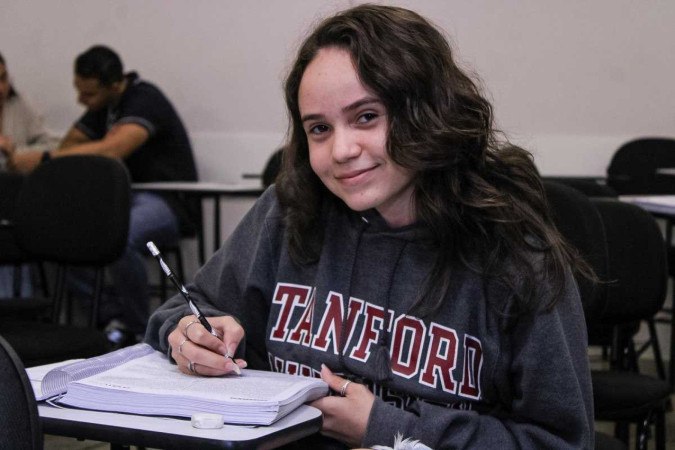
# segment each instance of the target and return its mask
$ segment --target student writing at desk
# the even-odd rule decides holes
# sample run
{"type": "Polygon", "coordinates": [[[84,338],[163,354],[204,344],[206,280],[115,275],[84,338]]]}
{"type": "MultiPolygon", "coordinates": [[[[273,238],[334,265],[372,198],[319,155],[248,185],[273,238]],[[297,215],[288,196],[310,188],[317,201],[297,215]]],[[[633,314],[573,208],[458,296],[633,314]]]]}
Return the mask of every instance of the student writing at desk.
{"type": "MultiPolygon", "coordinates": [[[[24,96],[19,94],[14,88],[10,80],[8,69],[4,58],[0,53],[0,150],[7,152],[23,152],[29,150],[38,150],[43,151],[57,145],[58,140],[47,131],[44,125],[42,116],[34,109],[24,96]]],[[[13,268],[0,265],[0,298],[13,296],[13,268]]],[[[32,286],[28,266],[22,266],[21,286],[20,294],[24,296],[32,296],[32,286]]],[[[0,154],[0,171],[5,170],[4,154],[0,154]]]]}
{"type": "Polygon", "coordinates": [[[223,340],[211,336],[192,316],[181,298],[173,298],[152,315],[145,340],[171,355],[181,371],[207,377],[231,372],[234,364],[222,355],[236,353],[238,365],[324,378],[336,394],[311,403],[324,413],[322,435],[303,448],[392,445],[397,432],[432,448],[522,448],[593,448],[593,411],[584,319],[573,271],[594,275],[559,236],[548,216],[541,185],[529,153],[499,141],[492,127],[492,109],[475,84],[456,64],[444,36],[419,14],[395,7],[362,5],[328,18],[304,41],[284,85],[291,122],[280,178],[262,196],[223,247],[197,274],[190,292],[223,340]]]}
{"type": "MultiPolygon", "coordinates": [[[[41,152],[7,152],[9,168],[19,172],[29,172],[39,163],[50,158],[79,154],[97,154],[122,160],[128,169],[133,182],[170,181],[195,181],[197,177],[191,146],[183,123],[171,103],[157,87],[143,80],[134,72],[124,74],[122,61],[112,49],[104,46],[94,46],[78,56],[75,62],[74,84],[78,94],[78,101],[88,109],[72,127],[56,150],[41,152]]],[[[191,227],[190,218],[195,212],[194,206],[174,196],[144,192],[133,194],[127,248],[123,256],[109,268],[115,289],[119,295],[120,305],[102,304],[102,311],[107,311],[108,319],[115,319],[126,332],[129,340],[144,333],[149,314],[148,307],[149,298],[146,273],[143,258],[146,253],[145,242],[153,240],[162,246],[178,242],[180,230],[191,227]]]]}

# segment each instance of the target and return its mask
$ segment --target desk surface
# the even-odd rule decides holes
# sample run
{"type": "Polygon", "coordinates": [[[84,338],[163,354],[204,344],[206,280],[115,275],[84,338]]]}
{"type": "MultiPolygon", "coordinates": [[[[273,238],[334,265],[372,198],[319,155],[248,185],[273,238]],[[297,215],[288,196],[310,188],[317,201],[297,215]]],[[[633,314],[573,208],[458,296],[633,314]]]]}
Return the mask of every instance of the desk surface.
{"type": "MultiPolygon", "coordinates": [[[[272,425],[255,427],[251,426],[226,425],[221,429],[199,429],[192,427],[190,419],[146,416],[69,408],[55,407],[40,401],[38,408],[43,431],[48,434],[106,442],[122,445],[132,445],[168,449],[231,449],[272,448],[284,445],[318,432],[322,424],[322,415],[318,409],[305,405],[301,406],[272,425]]],[[[27,373],[37,397],[41,392],[41,381],[51,368],[78,360],[70,360],[62,362],[29,368],[27,373]]]]}
{"type": "Polygon", "coordinates": [[[670,216],[675,216],[675,195],[627,195],[625,196],[620,196],[619,199],[624,202],[631,203],[641,207],[651,213],[660,214],[670,216]]]}
{"type": "Polygon", "coordinates": [[[198,429],[191,426],[190,420],[174,418],[154,417],[54,407],[40,402],[38,408],[44,432],[48,434],[88,439],[119,444],[168,449],[230,449],[273,448],[287,444],[319,431],[322,423],[321,413],[318,409],[304,405],[270,426],[253,427],[226,425],[221,429],[198,429]]]}
{"type": "Polygon", "coordinates": [[[263,188],[260,184],[252,183],[235,184],[214,182],[149,182],[147,183],[132,183],[131,187],[135,190],[162,191],[187,192],[196,194],[241,195],[259,195],[263,192],[263,188]]]}
{"type": "Polygon", "coordinates": [[[657,174],[662,175],[675,176],[675,168],[671,167],[666,167],[668,168],[658,168],[656,171],[657,174]]]}

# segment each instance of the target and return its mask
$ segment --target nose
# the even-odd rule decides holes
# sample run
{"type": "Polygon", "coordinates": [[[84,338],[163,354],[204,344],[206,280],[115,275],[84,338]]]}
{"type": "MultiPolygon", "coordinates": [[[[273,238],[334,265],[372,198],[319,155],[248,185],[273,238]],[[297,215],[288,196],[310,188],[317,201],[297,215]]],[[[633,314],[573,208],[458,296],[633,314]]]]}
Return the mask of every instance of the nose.
{"type": "Polygon", "coordinates": [[[335,162],[342,163],[359,156],[361,152],[361,145],[358,139],[358,135],[355,131],[348,128],[335,128],[333,136],[332,155],[335,162]]]}

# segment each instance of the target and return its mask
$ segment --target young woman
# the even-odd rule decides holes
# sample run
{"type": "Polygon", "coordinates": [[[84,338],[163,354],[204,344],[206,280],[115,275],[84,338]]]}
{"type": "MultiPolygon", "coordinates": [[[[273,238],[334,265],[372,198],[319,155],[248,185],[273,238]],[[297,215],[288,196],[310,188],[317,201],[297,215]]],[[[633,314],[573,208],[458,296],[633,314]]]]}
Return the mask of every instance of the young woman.
{"type": "Polygon", "coordinates": [[[198,273],[190,289],[222,340],[208,334],[178,297],[169,301],[153,315],[145,340],[169,353],[183,372],[209,377],[231,372],[234,364],[221,355],[236,353],[238,366],[322,377],[337,394],[312,403],[324,412],[323,446],[340,442],[351,446],[392,445],[397,432],[433,448],[593,448],[592,393],[586,355],[586,330],[573,272],[586,267],[563,242],[548,218],[541,185],[529,154],[512,146],[500,145],[493,130],[491,106],[457,65],[442,34],[416,13],[395,7],[363,5],[345,11],[323,21],[302,45],[285,86],[291,125],[280,177],[248,213],[230,239],[198,273]]]}

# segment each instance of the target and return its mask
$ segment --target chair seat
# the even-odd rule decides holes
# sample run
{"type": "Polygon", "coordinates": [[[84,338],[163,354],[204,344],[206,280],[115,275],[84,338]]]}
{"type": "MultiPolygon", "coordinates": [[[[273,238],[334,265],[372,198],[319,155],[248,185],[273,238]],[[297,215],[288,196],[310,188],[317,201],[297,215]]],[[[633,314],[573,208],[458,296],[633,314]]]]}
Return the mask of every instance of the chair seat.
{"type": "Polygon", "coordinates": [[[104,334],[98,330],[38,322],[7,319],[1,319],[0,324],[2,335],[12,346],[26,367],[34,366],[78,358],[88,358],[105,353],[110,350],[109,344],[104,334]]]}
{"type": "MultiPolygon", "coordinates": [[[[613,341],[614,325],[600,323],[596,321],[596,322],[589,325],[588,330],[588,341],[590,346],[611,346],[613,341]]],[[[632,322],[634,323],[622,325],[620,329],[621,336],[622,336],[628,339],[638,333],[641,325],[640,321],[632,322]]]]}
{"type": "Polygon", "coordinates": [[[3,250],[0,254],[0,264],[13,264],[30,261],[30,257],[27,253],[20,249],[16,242],[16,239],[14,233],[11,229],[0,227],[0,248],[3,250]]]}
{"type": "Polygon", "coordinates": [[[32,321],[45,319],[47,320],[51,317],[53,310],[53,301],[49,298],[11,298],[0,300],[0,320],[4,321],[11,320],[32,321]]]}
{"type": "Polygon", "coordinates": [[[627,447],[624,443],[617,439],[604,433],[599,432],[595,432],[595,450],[627,450],[627,447]]]}
{"type": "Polygon", "coordinates": [[[663,407],[670,396],[670,386],[666,381],[633,372],[603,371],[592,371],[592,379],[594,396],[595,416],[597,420],[617,421],[632,421],[637,417],[643,416],[656,407],[663,407]]]}

